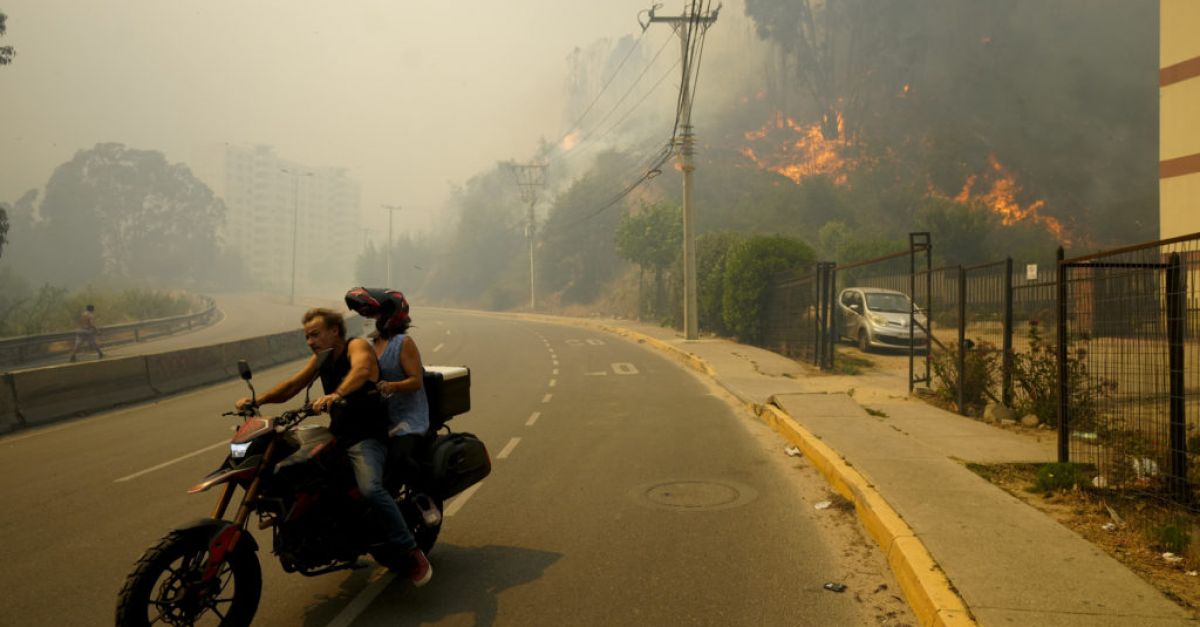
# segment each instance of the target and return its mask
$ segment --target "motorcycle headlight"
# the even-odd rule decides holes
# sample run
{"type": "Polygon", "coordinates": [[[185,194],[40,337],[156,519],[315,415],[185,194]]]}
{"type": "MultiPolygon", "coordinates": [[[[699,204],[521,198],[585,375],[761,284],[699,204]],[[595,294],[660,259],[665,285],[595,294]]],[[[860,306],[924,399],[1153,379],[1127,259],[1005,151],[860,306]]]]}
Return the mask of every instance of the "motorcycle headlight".
{"type": "Polygon", "coordinates": [[[248,443],[231,443],[230,448],[230,455],[234,458],[242,458],[246,455],[251,443],[247,442],[248,443]]]}

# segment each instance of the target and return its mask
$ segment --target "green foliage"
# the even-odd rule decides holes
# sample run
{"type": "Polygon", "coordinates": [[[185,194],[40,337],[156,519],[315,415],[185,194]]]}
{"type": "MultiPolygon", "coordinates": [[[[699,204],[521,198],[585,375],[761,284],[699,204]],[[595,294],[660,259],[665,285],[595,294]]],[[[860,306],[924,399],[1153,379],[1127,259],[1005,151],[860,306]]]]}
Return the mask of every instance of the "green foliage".
{"type": "MultiPolygon", "coordinates": [[[[990,399],[989,392],[995,387],[1000,375],[1000,353],[992,343],[980,339],[974,346],[966,352],[964,361],[965,375],[963,380],[964,394],[964,414],[979,416],[990,399]]],[[[949,350],[934,350],[931,361],[935,382],[933,388],[936,396],[945,404],[957,406],[958,400],[959,370],[957,347],[951,346],[949,350]]]]}
{"type": "Polygon", "coordinates": [[[1088,474],[1079,465],[1070,463],[1048,463],[1038,467],[1032,490],[1036,492],[1052,492],[1073,489],[1078,486],[1083,487],[1088,486],[1088,474]]]}
{"type": "MultiPolygon", "coordinates": [[[[639,212],[623,215],[617,228],[616,239],[617,251],[623,258],[653,272],[654,295],[652,299],[653,306],[649,310],[656,315],[661,312],[664,293],[663,274],[681,254],[682,236],[682,217],[680,207],[661,203],[649,204],[642,203],[639,212]]],[[[643,312],[648,308],[642,306],[643,312]]]]}
{"type": "Polygon", "coordinates": [[[771,276],[780,272],[813,263],[815,257],[811,248],[805,243],[795,239],[781,236],[757,236],[737,243],[730,247],[726,256],[723,287],[722,320],[731,333],[738,338],[750,342],[761,341],[764,301],[767,284],[771,276]]]}
{"type": "Polygon", "coordinates": [[[47,284],[35,288],[8,268],[0,268],[0,337],[31,335],[70,330],[76,327],[79,315],[89,303],[96,307],[97,322],[100,326],[186,314],[198,308],[198,303],[189,295],[142,288],[129,288],[120,290],[100,289],[89,286],[75,292],[47,284]]]}
{"type": "Polygon", "coordinates": [[[666,269],[681,253],[682,229],[682,219],[680,207],[659,203],[651,204],[641,203],[639,211],[622,216],[616,232],[617,251],[625,259],[633,263],[659,271],[666,269]]]}
{"type": "Polygon", "coordinates": [[[609,235],[616,232],[624,209],[623,200],[614,201],[616,192],[628,184],[631,155],[613,151],[598,156],[593,167],[556,198],[543,230],[542,258],[549,261],[541,267],[540,284],[551,291],[560,293],[562,303],[589,303],[595,300],[608,282],[618,276],[622,268],[615,238],[609,235]]]}
{"type": "MultiPolygon", "coordinates": [[[[0,66],[10,64],[16,53],[15,49],[11,46],[0,46],[0,66]]],[[[7,15],[0,11],[0,36],[4,36],[6,33],[6,25],[7,15]]]]}
{"type": "Polygon", "coordinates": [[[214,278],[226,256],[219,254],[218,230],[224,220],[225,204],[183,164],[170,164],[161,152],[132,149],[116,143],[101,143],[90,149],[77,152],[72,160],[57,167],[47,184],[38,212],[44,221],[31,229],[23,254],[31,258],[30,271],[54,284],[78,284],[101,278],[147,280],[167,283],[214,278]]]}
{"type": "MultiPolygon", "coordinates": [[[[525,234],[528,219],[527,206],[523,206],[510,164],[498,162],[490,169],[473,177],[462,186],[454,189],[449,205],[455,217],[441,250],[453,252],[439,257],[436,268],[425,284],[431,299],[479,305],[481,296],[498,283],[528,283],[528,241],[525,234]]],[[[376,267],[383,268],[383,262],[376,267]]]]}
{"type": "MultiPolygon", "coordinates": [[[[1012,361],[1015,409],[1018,415],[1036,414],[1042,422],[1057,427],[1059,400],[1057,350],[1055,343],[1042,336],[1040,323],[1031,320],[1027,336],[1028,350],[1014,353],[1012,361]]],[[[1072,429],[1076,431],[1091,431],[1097,427],[1100,407],[1115,393],[1117,385],[1114,380],[1106,378],[1092,379],[1087,366],[1088,337],[1082,336],[1069,343],[1067,354],[1068,392],[1070,396],[1072,429]]]]}
{"type": "Polygon", "coordinates": [[[1147,538],[1153,547],[1159,551],[1171,552],[1182,556],[1191,544],[1194,527],[1191,520],[1185,516],[1176,516],[1173,521],[1165,524],[1150,526],[1145,531],[1147,538]]]}
{"type": "Polygon", "coordinates": [[[998,225],[996,220],[983,204],[977,202],[961,203],[946,198],[932,197],[924,201],[916,216],[918,230],[930,232],[936,254],[945,263],[970,264],[992,260],[991,251],[982,246],[990,234],[998,225]]]}

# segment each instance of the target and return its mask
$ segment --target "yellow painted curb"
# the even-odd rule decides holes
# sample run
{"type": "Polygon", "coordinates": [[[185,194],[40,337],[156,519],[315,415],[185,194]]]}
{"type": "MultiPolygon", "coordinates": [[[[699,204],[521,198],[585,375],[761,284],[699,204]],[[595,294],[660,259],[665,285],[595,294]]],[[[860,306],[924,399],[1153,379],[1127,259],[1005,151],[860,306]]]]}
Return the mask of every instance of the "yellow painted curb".
{"type": "MultiPolygon", "coordinates": [[[[855,509],[865,528],[886,554],[888,562],[909,604],[921,624],[927,627],[978,627],[975,621],[941,569],[911,529],[871,484],[839,454],[781,409],[771,404],[763,405],[747,403],[748,408],[788,441],[795,445],[826,479],[834,490],[855,504],[855,509]]],[[[632,330],[613,327],[593,320],[563,318],[532,314],[510,314],[502,316],[592,328],[629,338],[673,355],[696,370],[715,378],[717,373],[706,361],[682,348],[632,330]]]]}

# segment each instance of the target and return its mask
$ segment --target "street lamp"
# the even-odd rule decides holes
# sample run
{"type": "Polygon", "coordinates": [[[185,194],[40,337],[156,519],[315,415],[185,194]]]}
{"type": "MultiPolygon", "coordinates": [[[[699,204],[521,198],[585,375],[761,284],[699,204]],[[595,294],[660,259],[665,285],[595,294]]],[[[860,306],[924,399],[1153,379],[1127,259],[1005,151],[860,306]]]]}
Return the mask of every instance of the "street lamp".
{"type": "Polygon", "coordinates": [[[291,175],[293,179],[294,192],[293,197],[294,202],[293,219],[292,248],[291,273],[291,283],[289,299],[289,304],[295,304],[295,294],[297,249],[298,219],[298,202],[299,180],[299,176],[313,176],[313,172],[298,172],[281,167],[281,172],[291,175]]]}

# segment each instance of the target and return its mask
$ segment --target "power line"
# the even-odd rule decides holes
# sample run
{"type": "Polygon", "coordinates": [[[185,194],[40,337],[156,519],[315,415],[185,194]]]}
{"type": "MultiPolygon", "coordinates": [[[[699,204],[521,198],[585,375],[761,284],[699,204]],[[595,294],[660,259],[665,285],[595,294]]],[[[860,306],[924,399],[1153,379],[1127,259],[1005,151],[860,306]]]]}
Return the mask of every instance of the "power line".
{"type": "MultiPolygon", "coordinates": [[[[624,101],[654,64],[670,42],[670,38],[668,37],[649,62],[617,102],[600,121],[596,123],[595,129],[603,124],[624,101]]],[[[571,151],[563,151],[548,161],[552,162],[557,161],[563,158],[576,148],[585,143],[595,135],[595,130],[591,132],[586,133],[579,143],[572,147],[571,151]]],[[[562,139],[557,145],[561,145],[562,139]]]]}
{"type": "Polygon", "coordinates": [[[547,230],[546,235],[556,235],[591,219],[606,211],[624,199],[638,187],[656,176],[661,172],[660,168],[672,157],[672,146],[669,141],[660,150],[655,160],[638,179],[624,188],[602,206],[583,216],[568,223],[558,226],[552,231],[547,230]]]}
{"type": "Polygon", "coordinates": [[[603,95],[608,87],[620,72],[634,51],[637,50],[645,34],[644,30],[629,49],[618,65],[592,101],[585,109],[578,119],[573,123],[556,143],[560,143],[577,128],[603,95]]]}
{"type": "Polygon", "coordinates": [[[562,154],[557,160],[564,162],[584,153],[582,149],[592,140],[599,140],[609,135],[622,126],[632,113],[638,109],[652,93],[654,93],[657,89],[679,64],[677,59],[649,89],[644,93],[639,100],[620,117],[617,121],[602,132],[586,139],[574,146],[570,152],[562,154]]]}

